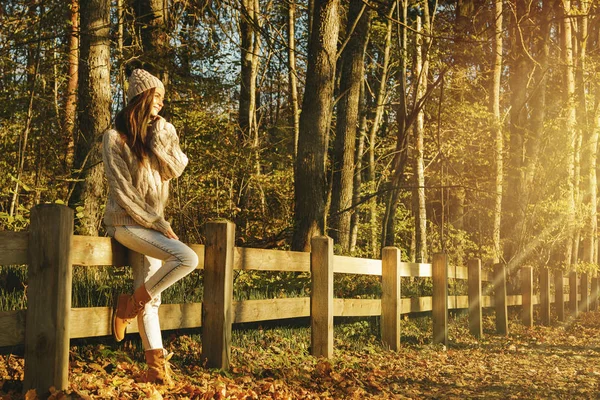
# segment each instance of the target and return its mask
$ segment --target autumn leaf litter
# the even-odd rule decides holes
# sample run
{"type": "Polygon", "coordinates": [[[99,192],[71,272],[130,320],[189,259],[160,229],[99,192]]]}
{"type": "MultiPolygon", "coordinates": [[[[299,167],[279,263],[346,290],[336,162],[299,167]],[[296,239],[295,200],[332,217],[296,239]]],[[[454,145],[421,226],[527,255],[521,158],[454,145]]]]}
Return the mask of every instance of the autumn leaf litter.
{"type": "MultiPolygon", "coordinates": [[[[289,337],[260,342],[256,346],[232,347],[230,371],[209,370],[200,364],[201,345],[189,336],[182,335],[166,343],[169,350],[175,352],[173,367],[177,378],[175,386],[170,388],[140,382],[144,366],[139,351],[124,349],[118,350],[99,344],[73,349],[70,364],[70,388],[64,391],[49,390],[51,399],[365,399],[600,399],[600,312],[582,313],[576,320],[547,327],[525,328],[516,321],[510,323],[510,335],[506,337],[487,332],[479,341],[470,335],[464,317],[450,323],[450,346],[406,344],[396,353],[380,347],[375,338],[366,339],[364,349],[357,350],[337,338],[333,360],[310,357],[306,346],[296,343],[306,340],[289,337]]],[[[3,399],[38,399],[36,392],[22,393],[23,358],[3,353],[0,357],[1,395],[3,399]]]]}

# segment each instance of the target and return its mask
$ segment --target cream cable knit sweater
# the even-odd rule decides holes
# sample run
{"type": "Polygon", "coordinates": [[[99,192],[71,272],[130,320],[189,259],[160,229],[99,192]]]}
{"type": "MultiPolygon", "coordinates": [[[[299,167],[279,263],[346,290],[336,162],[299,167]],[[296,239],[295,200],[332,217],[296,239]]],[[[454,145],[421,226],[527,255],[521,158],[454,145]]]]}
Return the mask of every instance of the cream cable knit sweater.
{"type": "Polygon", "coordinates": [[[167,203],[169,187],[169,180],[180,176],[188,162],[188,158],[180,149],[178,136],[173,125],[160,118],[151,125],[149,146],[151,150],[143,163],[139,163],[135,155],[116,130],[110,129],[105,132],[103,138],[103,155],[104,169],[108,180],[109,194],[104,216],[104,222],[106,226],[139,225],[165,233],[171,225],[164,219],[164,209],[167,203]]]}

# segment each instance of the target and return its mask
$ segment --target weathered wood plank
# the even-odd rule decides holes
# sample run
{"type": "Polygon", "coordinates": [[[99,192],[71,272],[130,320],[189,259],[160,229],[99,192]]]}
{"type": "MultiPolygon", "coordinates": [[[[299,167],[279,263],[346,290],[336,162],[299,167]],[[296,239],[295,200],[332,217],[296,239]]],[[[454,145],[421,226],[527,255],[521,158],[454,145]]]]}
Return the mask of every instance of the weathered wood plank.
{"type": "Polygon", "coordinates": [[[237,323],[262,321],[292,318],[306,317],[310,316],[310,297],[303,298],[284,298],[278,299],[250,300],[233,302],[234,322],[237,323]]]}
{"type": "Polygon", "coordinates": [[[26,310],[17,310],[11,311],[0,312],[0,347],[23,344],[25,340],[25,330],[26,310]]]}
{"type": "Polygon", "coordinates": [[[74,265],[88,266],[105,265],[123,266],[128,264],[127,253],[127,249],[110,237],[94,237],[90,236],[74,235],[72,238],[72,261],[74,265]]]}
{"type": "Polygon", "coordinates": [[[28,251],[28,309],[26,314],[24,391],[35,388],[42,397],[52,385],[59,391],[68,388],[69,332],[72,280],[71,243],[74,217],[73,210],[63,205],[51,204],[43,204],[34,207],[31,212],[31,221],[28,251]]]}
{"type": "Polygon", "coordinates": [[[594,276],[591,278],[590,295],[590,311],[597,311],[598,307],[598,280],[597,271],[594,276]]]}
{"type": "Polygon", "coordinates": [[[581,300],[579,304],[579,312],[585,312],[589,311],[589,276],[587,272],[582,272],[580,282],[580,294],[581,300]]]}
{"type": "Polygon", "coordinates": [[[243,248],[237,247],[234,250],[234,264],[233,268],[237,270],[250,270],[273,271],[302,272],[310,272],[310,253],[304,252],[286,251],[266,249],[243,248]]]}
{"type": "Polygon", "coordinates": [[[381,316],[381,299],[346,299],[336,298],[333,302],[333,316],[381,316]]]}
{"type": "Polygon", "coordinates": [[[385,247],[382,252],[382,296],[381,303],[381,333],[382,341],[394,351],[398,350],[400,346],[400,326],[401,320],[400,316],[401,302],[401,277],[400,275],[401,253],[400,249],[393,247],[385,247]]]}
{"type": "MultiPolygon", "coordinates": [[[[71,338],[84,338],[91,337],[108,336],[112,335],[111,327],[112,315],[112,307],[91,307],[87,308],[71,308],[71,338]]],[[[190,303],[186,304],[162,304],[159,309],[159,316],[162,330],[168,330],[194,328],[201,327],[202,323],[201,318],[201,313],[202,303],[190,303]]],[[[127,329],[127,333],[136,333],[140,331],[137,324],[137,319],[134,319],[127,329]]]]}
{"type": "Polygon", "coordinates": [[[407,314],[413,312],[426,312],[432,310],[432,299],[431,295],[426,297],[406,298],[402,298],[402,314],[407,314]]]}
{"type": "Polygon", "coordinates": [[[332,358],[333,354],[333,266],[334,262],[333,249],[333,240],[326,236],[316,236],[311,239],[311,300],[310,304],[311,316],[311,355],[318,357],[332,358]]]}
{"type": "Polygon", "coordinates": [[[400,273],[402,277],[432,277],[432,265],[423,263],[409,263],[403,262],[400,266],[400,273]]]}
{"type": "Polygon", "coordinates": [[[448,309],[468,309],[469,304],[468,301],[468,296],[460,295],[458,296],[448,296],[448,309]]]}
{"type": "Polygon", "coordinates": [[[530,266],[522,266],[521,269],[521,282],[522,302],[521,317],[523,325],[527,327],[533,327],[533,268],[530,266]]]}
{"type": "Polygon", "coordinates": [[[549,326],[551,322],[551,315],[550,311],[551,307],[550,290],[550,284],[551,280],[550,275],[550,270],[547,268],[540,268],[540,280],[539,284],[540,286],[540,313],[541,323],[546,326],[549,326]]]}
{"type": "Polygon", "coordinates": [[[577,271],[570,271],[568,276],[569,282],[569,311],[572,316],[577,316],[578,312],[578,283],[579,279],[577,271]]]}
{"type": "Polygon", "coordinates": [[[496,314],[496,331],[500,334],[508,335],[507,295],[506,284],[506,267],[503,263],[494,264],[494,276],[495,274],[494,283],[494,303],[496,314]]]}
{"type": "Polygon", "coordinates": [[[557,270],[554,272],[555,292],[555,308],[557,313],[557,317],[559,321],[565,321],[565,313],[564,302],[565,304],[564,288],[565,280],[563,276],[563,272],[561,270],[557,270]]]}
{"type": "Polygon", "coordinates": [[[432,312],[433,324],[433,343],[439,343],[447,346],[448,342],[448,266],[446,254],[442,253],[433,254],[432,270],[433,274],[432,279],[433,289],[432,304],[433,308],[432,312]]]}
{"type": "Polygon", "coordinates": [[[482,300],[482,307],[490,308],[495,306],[493,302],[494,300],[492,296],[484,295],[481,300],[482,300]]]}
{"type": "MultiPolygon", "coordinates": [[[[73,265],[90,266],[101,266],[105,265],[122,266],[128,265],[128,250],[114,239],[107,237],[97,237],[78,235],[72,236],[72,261],[73,265]]],[[[192,244],[190,246],[196,253],[199,257],[199,262],[198,269],[202,269],[204,265],[204,245],[192,244]]]]}
{"type": "Polygon", "coordinates": [[[482,295],[481,272],[481,261],[478,259],[473,259],[468,262],[468,297],[469,309],[468,313],[469,329],[472,335],[478,338],[483,336],[482,317],[482,304],[481,299],[482,295]]]}
{"type": "Polygon", "coordinates": [[[0,265],[10,265],[27,264],[28,262],[27,254],[28,250],[29,233],[27,232],[0,231],[0,265]]]}
{"type": "Polygon", "coordinates": [[[228,369],[230,362],[231,332],[233,319],[232,308],[233,284],[233,273],[235,226],[232,222],[224,221],[220,222],[209,222],[206,226],[205,266],[204,271],[203,327],[202,338],[203,343],[202,350],[202,359],[207,361],[207,365],[212,368],[228,369]]]}
{"type": "Polygon", "coordinates": [[[448,269],[448,278],[455,279],[461,279],[468,280],[469,276],[469,274],[468,267],[454,266],[449,266],[448,269]]]}
{"type": "Polygon", "coordinates": [[[382,262],[381,260],[334,255],[333,260],[333,272],[336,273],[358,274],[365,275],[376,275],[381,276],[382,272],[382,262]]]}

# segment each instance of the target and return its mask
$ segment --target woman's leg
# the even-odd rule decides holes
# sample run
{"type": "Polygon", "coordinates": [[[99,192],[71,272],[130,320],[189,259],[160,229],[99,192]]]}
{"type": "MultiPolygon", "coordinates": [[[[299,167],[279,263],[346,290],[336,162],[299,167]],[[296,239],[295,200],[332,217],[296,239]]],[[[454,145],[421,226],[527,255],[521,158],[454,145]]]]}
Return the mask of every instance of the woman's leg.
{"type": "Polygon", "coordinates": [[[127,326],[152,299],[157,297],[163,291],[174,283],[193,271],[198,263],[198,257],[194,251],[180,241],[171,239],[156,231],[138,226],[119,226],[115,228],[114,238],[129,249],[149,257],[164,261],[164,264],[147,276],[144,283],[136,287],[133,296],[121,295],[113,317],[113,335],[117,341],[123,340],[127,326]]]}
{"type": "Polygon", "coordinates": [[[152,298],[156,296],[176,282],[190,273],[195,269],[198,263],[198,256],[192,249],[180,241],[168,238],[161,233],[157,231],[139,226],[118,226],[115,232],[115,239],[128,248],[144,255],[164,261],[163,265],[144,281],[146,289],[152,298]]]}
{"type": "MultiPolygon", "coordinates": [[[[146,303],[144,307],[137,317],[140,336],[142,340],[144,350],[161,349],[163,348],[162,338],[159,321],[158,310],[161,303],[161,294],[157,294],[150,302],[146,303]]],[[[129,255],[130,263],[133,267],[134,287],[139,287],[145,284],[149,278],[155,274],[162,265],[162,261],[158,259],[146,256],[130,250],[129,255]]]]}

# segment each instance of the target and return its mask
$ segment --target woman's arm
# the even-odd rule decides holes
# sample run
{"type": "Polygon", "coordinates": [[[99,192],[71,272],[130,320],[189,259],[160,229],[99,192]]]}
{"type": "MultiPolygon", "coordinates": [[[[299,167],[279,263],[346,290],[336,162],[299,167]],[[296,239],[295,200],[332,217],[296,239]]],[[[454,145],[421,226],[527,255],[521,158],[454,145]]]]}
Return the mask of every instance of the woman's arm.
{"type": "Polygon", "coordinates": [[[156,156],[160,165],[160,173],[163,180],[167,180],[179,177],[183,172],[188,163],[188,158],[181,149],[179,143],[179,138],[173,125],[165,121],[161,116],[152,125],[152,132],[149,145],[151,150],[156,156]]]}
{"type": "Polygon", "coordinates": [[[133,184],[132,178],[127,164],[121,155],[117,140],[120,140],[118,133],[114,131],[108,131],[104,134],[103,141],[103,158],[104,168],[108,181],[109,189],[117,202],[137,223],[144,227],[154,229],[165,234],[172,231],[169,223],[150,206],[146,203],[137,189],[133,184]]]}

